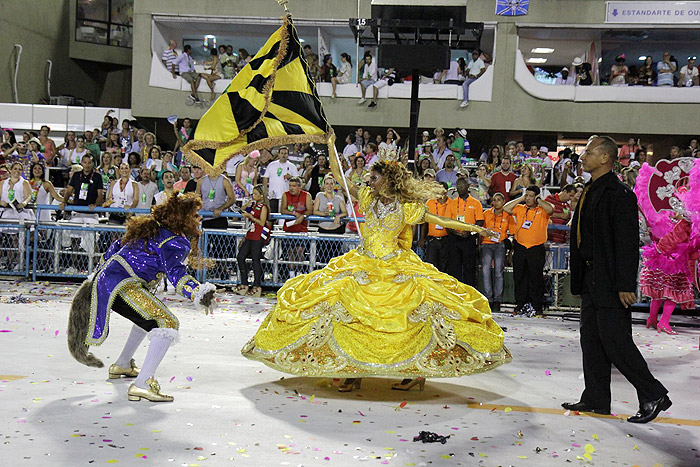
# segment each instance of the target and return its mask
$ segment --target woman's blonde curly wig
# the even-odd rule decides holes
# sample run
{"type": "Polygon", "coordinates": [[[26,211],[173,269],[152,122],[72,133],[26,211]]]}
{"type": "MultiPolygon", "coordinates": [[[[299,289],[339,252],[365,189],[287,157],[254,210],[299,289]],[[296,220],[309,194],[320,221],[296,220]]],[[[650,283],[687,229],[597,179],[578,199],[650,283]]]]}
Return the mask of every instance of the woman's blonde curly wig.
{"type": "Polygon", "coordinates": [[[413,176],[404,165],[396,161],[379,161],[372,165],[372,170],[380,174],[385,179],[379,191],[379,195],[389,198],[396,197],[399,203],[408,203],[412,202],[423,203],[430,199],[434,199],[442,197],[445,192],[444,188],[436,182],[429,182],[416,179],[413,176]]]}

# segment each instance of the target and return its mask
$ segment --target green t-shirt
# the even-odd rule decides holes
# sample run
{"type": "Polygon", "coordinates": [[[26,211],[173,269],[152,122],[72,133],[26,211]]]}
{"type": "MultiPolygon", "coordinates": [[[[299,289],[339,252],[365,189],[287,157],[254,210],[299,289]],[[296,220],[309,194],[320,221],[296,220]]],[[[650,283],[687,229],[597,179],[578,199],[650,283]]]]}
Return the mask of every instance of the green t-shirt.
{"type": "Polygon", "coordinates": [[[463,154],[464,148],[464,138],[458,137],[457,136],[454,141],[450,147],[450,150],[459,155],[463,154]]]}
{"type": "Polygon", "coordinates": [[[99,144],[93,143],[85,145],[87,146],[85,147],[92,153],[94,157],[98,160],[100,156],[100,148],[99,144]]]}

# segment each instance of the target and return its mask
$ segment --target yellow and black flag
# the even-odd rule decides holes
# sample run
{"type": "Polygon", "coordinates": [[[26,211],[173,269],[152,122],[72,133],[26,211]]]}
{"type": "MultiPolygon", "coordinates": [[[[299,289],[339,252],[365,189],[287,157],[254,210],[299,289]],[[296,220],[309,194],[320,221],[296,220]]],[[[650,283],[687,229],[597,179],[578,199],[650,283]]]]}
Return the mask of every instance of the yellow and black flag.
{"type": "Polygon", "coordinates": [[[313,81],[310,77],[297,32],[289,15],[284,18],[282,26],[273,34],[250,62],[235,77],[224,94],[220,96],[199,122],[193,139],[183,149],[188,161],[200,166],[210,175],[218,175],[224,171],[226,162],[236,154],[247,154],[254,150],[267,149],[279,145],[301,142],[326,143],[334,137],[326,118],[313,81]]]}

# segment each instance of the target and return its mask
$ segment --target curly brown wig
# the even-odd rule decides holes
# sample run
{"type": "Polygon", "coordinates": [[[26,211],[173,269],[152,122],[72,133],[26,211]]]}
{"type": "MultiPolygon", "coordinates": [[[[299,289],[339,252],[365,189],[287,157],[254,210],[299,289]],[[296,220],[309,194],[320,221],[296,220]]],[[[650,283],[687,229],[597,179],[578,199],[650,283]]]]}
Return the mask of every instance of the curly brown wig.
{"type": "Polygon", "coordinates": [[[423,203],[430,199],[434,199],[442,197],[445,191],[438,183],[415,179],[404,165],[396,161],[379,161],[372,165],[372,170],[382,175],[385,180],[380,189],[380,195],[389,198],[396,197],[400,203],[407,203],[414,202],[423,203]]]}
{"type": "Polygon", "coordinates": [[[201,257],[198,244],[200,233],[199,226],[201,218],[197,214],[202,206],[201,198],[194,193],[171,195],[164,204],[152,207],[150,216],[136,216],[129,219],[126,224],[126,231],[122,239],[122,244],[134,243],[140,240],[145,240],[155,237],[161,227],[169,230],[175,234],[184,236],[191,242],[191,249],[188,259],[189,266],[199,270],[206,265],[201,257]]]}

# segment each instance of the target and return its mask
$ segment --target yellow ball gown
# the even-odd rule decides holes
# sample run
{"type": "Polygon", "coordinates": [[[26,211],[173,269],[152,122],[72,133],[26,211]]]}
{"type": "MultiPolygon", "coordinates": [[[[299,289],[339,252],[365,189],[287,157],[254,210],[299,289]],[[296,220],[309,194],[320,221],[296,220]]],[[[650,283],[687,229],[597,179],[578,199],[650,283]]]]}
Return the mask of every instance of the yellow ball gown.
{"type": "Polygon", "coordinates": [[[384,205],[372,196],[370,188],[364,186],[359,193],[360,207],[366,219],[362,227],[363,245],[331,261],[325,268],[288,280],[278,292],[277,301],[255,335],[242,349],[242,354],[249,359],[258,360],[277,370],[296,375],[352,378],[373,376],[408,377],[456,377],[490,370],[511,360],[511,356],[504,344],[503,330],[493,321],[487,299],[475,289],[423,262],[410,248],[412,239],[411,226],[423,222],[427,209],[425,205],[414,203],[384,205]]]}

